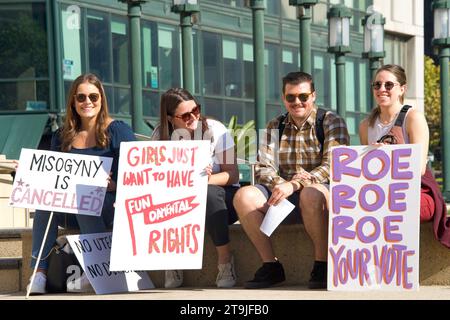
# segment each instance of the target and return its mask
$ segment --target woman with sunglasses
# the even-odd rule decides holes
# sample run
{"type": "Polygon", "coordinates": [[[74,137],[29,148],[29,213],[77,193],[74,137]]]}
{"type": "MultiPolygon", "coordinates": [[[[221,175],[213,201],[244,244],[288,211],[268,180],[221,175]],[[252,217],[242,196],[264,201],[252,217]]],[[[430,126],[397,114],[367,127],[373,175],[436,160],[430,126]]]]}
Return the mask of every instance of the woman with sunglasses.
{"type": "MultiPolygon", "coordinates": [[[[370,144],[396,144],[401,142],[422,145],[421,166],[421,174],[425,176],[427,165],[427,159],[429,147],[429,129],[424,115],[420,112],[411,108],[407,109],[401,128],[396,125],[396,121],[401,114],[402,119],[406,108],[402,110],[407,86],[405,70],[400,66],[388,64],[383,66],[377,70],[372,86],[373,92],[377,105],[372,111],[368,118],[364,119],[361,123],[359,129],[360,142],[365,145],[370,144]],[[395,125],[399,130],[395,131],[395,125]]],[[[423,222],[431,220],[435,211],[435,201],[429,188],[421,187],[421,199],[420,220],[423,222]]]]}
{"type": "MultiPolygon", "coordinates": [[[[211,158],[209,166],[205,169],[208,176],[208,185],[206,209],[206,228],[212,239],[217,251],[218,259],[218,274],[216,280],[216,286],[224,288],[234,287],[236,280],[233,257],[229,247],[229,234],[228,225],[235,223],[238,219],[232,203],[233,197],[239,186],[239,174],[233,140],[226,127],[220,122],[201,115],[201,108],[197,101],[187,90],[180,88],[171,88],[162,95],[160,103],[160,125],[154,129],[152,140],[202,139],[211,141],[210,154],[211,158]]],[[[183,281],[183,272],[179,270],[167,270],[165,274],[165,288],[173,288],[181,286],[183,281]]]]}
{"type": "MultiPolygon", "coordinates": [[[[46,287],[48,263],[47,259],[56,240],[58,233],[58,226],[79,229],[82,234],[106,232],[111,227],[113,222],[116,185],[118,169],[119,150],[121,141],[134,141],[135,137],[131,128],[122,121],[113,120],[109,115],[107,101],[102,83],[94,74],[84,74],[75,79],[70,89],[67,102],[64,126],[54,133],[51,142],[51,150],[54,151],[97,156],[112,157],[113,161],[102,211],[100,217],[76,214],[55,213],[51,222],[40,261],[34,281],[31,287],[30,294],[46,294],[46,287]]],[[[49,211],[36,210],[33,222],[32,245],[32,258],[31,267],[34,268],[49,219],[49,211]]],[[[89,287],[88,278],[81,276],[78,288],[72,290],[72,292],[81,292],[89,287]]]]}

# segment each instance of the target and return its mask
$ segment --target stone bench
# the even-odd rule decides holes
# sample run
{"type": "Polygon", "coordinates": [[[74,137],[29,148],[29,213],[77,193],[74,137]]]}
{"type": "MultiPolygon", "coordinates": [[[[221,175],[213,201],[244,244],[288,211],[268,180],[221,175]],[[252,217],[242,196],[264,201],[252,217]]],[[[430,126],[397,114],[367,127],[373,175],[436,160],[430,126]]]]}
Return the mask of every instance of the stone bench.
{"type": "MultiPolygon", "coordinates": [[[[286,274],[284,285],[306,285],[314,261],[312,243],[305,232],[303,225],[281,225],[272,236],[274,249],[279,259],[283,263],[286,274]]],[[[420,249],[419,275],[420,285],[450,285],[450,250],[441,245],[433,236],[431,223],[421,224],[420,237],[420,249]]],[[[261,266],[261,261],[255,249],[239,224],[235,224],[230,227],[231,248],[235,258],[236,271],[238,277],[237,286],[242,286],[244,282],[253,278],[254,272],[261,266]]],[[[214,287],[217,273],[217,257],[215,248],[210,238],[206,235],[205,242],[203,268],[199,270],[185,270],[184,275],[184,287],[214,287]]],[[[22,231],[23,257],[22,290],[24,290],[31,273],[30,265],[31,247],[31,229],[22,231]]],[[[150,276],[156,287],[164,287],[164,271],[149,271],[150,276]]],[[[59,234],[67,234],[68,232],[64,230],[59,234]]]]}

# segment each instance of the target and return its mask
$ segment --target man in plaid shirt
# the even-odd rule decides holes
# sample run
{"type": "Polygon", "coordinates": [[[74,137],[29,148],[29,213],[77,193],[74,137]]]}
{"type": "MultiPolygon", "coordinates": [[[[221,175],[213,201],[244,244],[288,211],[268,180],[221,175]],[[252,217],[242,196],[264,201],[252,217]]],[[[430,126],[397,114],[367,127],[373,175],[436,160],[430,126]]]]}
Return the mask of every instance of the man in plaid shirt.
{"type": "Polygon", "coordinates": [[[276,257],[269,238],[259,230],[265,215],[270,205],[276,205],[286,198],[297,207],[291,214],[303,220],[306,231],[313,241],[315,260],[308,287],[312,289],[326,288],[327,271],[328,227],[328,215],[327,204],[329,196],[329,151],[332,146],[348,145],[350,140],[345,122],[341,117],[330,111],[326,112],[323,122],[324,141],[322,146],[317,136],[315,123],[316,123],[317,108],[315,104],[316,96],[312,76],[303,72],[292,72],[283,77],[283,101],[287,111],[287,116],[282,115],[270,121],[267,126],[267,131],[260,143],[259,158],[256,170],[257,185],[243,187],[237,193],[234,199],[234,205],[238,213],[240,222],[261,257],[263,264],[255,273],[254,279],[245,283],[245,288],[253,289],[269,287],[285,280],[284,268],[276,257]],[[279,133],[280,121],[284,121],[284,131],[279,133]],[[282,135],[280,140],[278,134],[282,135]]]}

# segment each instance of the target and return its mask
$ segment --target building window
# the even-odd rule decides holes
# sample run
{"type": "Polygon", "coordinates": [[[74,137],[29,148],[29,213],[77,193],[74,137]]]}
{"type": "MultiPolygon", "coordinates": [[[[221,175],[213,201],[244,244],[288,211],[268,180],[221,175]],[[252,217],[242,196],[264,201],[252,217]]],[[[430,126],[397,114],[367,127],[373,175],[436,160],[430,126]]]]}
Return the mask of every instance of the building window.
{"type": "Polygon", "coordinates": [[[254,74],[253,51],[253,45],[248,42],[243,42],[243,64],[244,72],[243,76],[244,80],[244,98],[248,98],[250,99],[254,98],[254,92],[255,88],[254,79],[254,74]]]}
{"type": "Polygon", "coordinates": [[[296,72],[300,70],[300,59],[299,50],[295,48],[285,47],[282,50],[282,75],[283,77],[289,73],[290,72],[296,72]]]}
{"type": "Polygon", "coordinates": [[[204,81],[203,94],[208,95],[221,95],[222,81],[221,62],[222,58],[220,38],[220,35],[208,32],[202,32],[203,40],[203,77],[204,81]]]}
{"type": "Polygon", "coordinates": [[[166,90],[173,87],[181,87],[181,82],[180,53],[179,46],[179,33],[177,28],[172,26],[160,24],[158,26],[158,48],[160,85],[160,89],[166,90]]]}
{"type": "Polygon", "coordinates": [[[230,97],[241,97],[241,88],[242,84],[241,80],[242,64],[242,60],[238,51],[238,47],[240,50],[241,44],[236,39],[229,37],[224,37],[222,41],[223,70],[224,77],[224,81],[225,89],[224,87],[225,96],[230,97]]]}
{"type": "Polygon", "coordinates": [[[44,110],[49,109],[49,97],[50,93],[49,86],[48,54],[47,45],[46,8],[45,3],[15,3],[13,4],[0,4],[0,111],[35,110],[44,110]]]}
{"type": "Polygon", "coordinates": [[[385,41],[384,45],[385,45],[386,56],[384,60],[384,64],[395,64],[403,66],[406,66],[406,62],[407,44],[408,38],[390,34],[385,34],[385,41]]]}
{"type": "Polygon", "coordinates": [[[87,20],[88,62],[88,70],[93,73],[99,76],[103,82],[111,83],[113,79],[111,74],[112,72],[111,68],[112,64],[110,47],[111,49],[111,31],[109,18],[108,14],[88,9],[86,18],[87,20]]]}
{"type": "Polygon", "coordinates": [[[323,26],[327,26],[328,25],[328,21],[327,16],[328,7],[326,3],[319,2],[313,7],[312,12],[312,22],[317,25],[323,26]]]}
{"type": "Polygon", "coordinates": [[[158,48],[157,35],[158,35],[156,23],[148,21],[142,21],[142,65],[143,71],[142,75],[144,88],[155,89],[159,89],[159,80],[158,57],[158,48]]]}
{"type": "Polygon", "coordinates": [[[330,71],[327,66],[329,63],[325,58],[323,54],[319,53],[313,53],[313,79],[315,87],[316,99],[316,105],[324,107],[329,108],[331,107],[330,98],[330,90],[329,85],[335,81],[329,81],[328,76],[330,71]]]}
{"type": "Polygon", "coordinates": [[[129,52],[129,45],[128,22],[126,18],[124,17],[113,16],[111,23],[112,44],[113,60],[113,66],[114,82],[120,84],[127,85],[130,83],[129,52]]]}
{"type": "Polygon", "coordinates": [[[267,1],[265,2],[266,6],[266,10],[267,14],[272,15],[276,15],[276,16],[280,15],[280,1],[267,1]]]}
{"type": "Polygon", "coordinates": [[[280,54],[280,50],[278,45],[270,44],[266,44],[265,47],[264,58],[266,85],[266,97],[267,101],[276,102],[280,101],[280,73],[279,68],[280,54]]]}

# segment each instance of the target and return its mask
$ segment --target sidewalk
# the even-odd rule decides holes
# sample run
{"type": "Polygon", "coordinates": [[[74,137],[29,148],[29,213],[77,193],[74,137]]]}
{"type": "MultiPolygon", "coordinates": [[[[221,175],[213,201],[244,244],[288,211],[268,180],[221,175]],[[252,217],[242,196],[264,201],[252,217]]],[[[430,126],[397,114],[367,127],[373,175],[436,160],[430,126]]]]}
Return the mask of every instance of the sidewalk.
{"type": "MultiPolygon", "coordinates": [[[[382,291],[360,292],[335,292],[323,290],[310,290],[305,287],[299,286],[281,286],[268,289],[258,290],[251,290],[239,288],[229,289],[205,288],[193,288],[185,287],[177,289],[162,289],[144,290],[137,292],[105,295],[85,294],[51,294],[36,296],[30,296],[28,300],[32,301],[37,300],[179,300],[249,300],[253,301],[262,300],[449,300],[450,304],[450,286],[421,286],[419,291],[411,292],[392,292],[382,291]]],[[[25,300],[25,292],[18,292],[10,294],[0,294],[0,300],[25,300]]]]}

